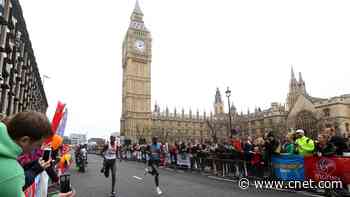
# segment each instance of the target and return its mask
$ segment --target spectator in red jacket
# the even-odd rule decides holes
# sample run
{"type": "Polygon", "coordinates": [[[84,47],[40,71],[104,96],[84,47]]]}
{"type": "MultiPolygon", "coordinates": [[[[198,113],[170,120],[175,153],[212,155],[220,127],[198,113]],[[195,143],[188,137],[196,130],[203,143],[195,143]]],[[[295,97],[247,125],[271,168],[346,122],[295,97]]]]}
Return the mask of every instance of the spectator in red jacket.
{"type": "Polygon", "coordinates": [[[239,152],[243,152],[241,140],[236,136],[234,136],[231,142],[235,150],[239,152]]]}
{"type": "Polygon", "coordinates": [[[261,178],[263,177],[263,165],[264,167],[263,157],[261,152],[259,148],[259,146],[254,146],[252,153],[251,159],[252,171],[253,176],[261,178]]]}
{"type": "Polygon", "coordinates": [[[177,150],[177,145],[176,143],[171,147],[170,152],[171,162],[172,164],[176,164],[177,162],[177,156],[178,148],[177,150]]]}

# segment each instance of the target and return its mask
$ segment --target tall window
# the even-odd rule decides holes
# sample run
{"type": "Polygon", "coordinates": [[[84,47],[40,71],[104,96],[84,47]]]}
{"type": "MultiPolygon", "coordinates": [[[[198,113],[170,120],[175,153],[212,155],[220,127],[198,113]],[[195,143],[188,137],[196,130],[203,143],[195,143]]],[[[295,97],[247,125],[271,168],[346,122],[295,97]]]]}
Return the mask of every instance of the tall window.
{"type": "Polygon", "coordinates": [[[345,123],[346,132],[349,132],[349,130],[350,132],[349,123],[345,123]]]}
{"type": "Polygon", "coordinates": [[[331,109],[327,108],[323,110],[324,114],[325,117],[329,117],[330,115],[330,110],[331,109]]]}
{"type": "Polygon", "coordinates": [[[0,0],[0,16],[3,16],[4,14],[5,0],[0,0]]]}
{"type": "Polygon", "coordinates": [[[316,138],[317,136],[318,127],[317,126],[317,120],[312,112],[308,111],[302,111],[297,115],[296,122],[296,128],[301,129],[303,129],[308,137],[316,138]]]}

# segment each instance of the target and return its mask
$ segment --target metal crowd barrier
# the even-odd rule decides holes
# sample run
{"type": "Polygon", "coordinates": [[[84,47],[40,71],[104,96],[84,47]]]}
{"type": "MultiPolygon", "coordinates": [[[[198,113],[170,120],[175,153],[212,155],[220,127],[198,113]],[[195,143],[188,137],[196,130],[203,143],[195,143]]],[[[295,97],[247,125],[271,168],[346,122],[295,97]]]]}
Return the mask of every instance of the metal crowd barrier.
{"type": "MultiPolygon", "coordinates": [[[[215,175],[229,178],[236,179],[243,177],[254,177],[256,178],[261,177],[261,178],[267,174],[271,171],[268,167],[262,166],[260,168],[256,168],[250,164],[250,161],[241,160],[243,159],[238,156],[234,156],[229,154],[208,154],[204,156],[193,156],[187,153],[181,153],[176,155],[176,159],[169,154],[170,153],[166,153],[161,155],[161,166],[177,169],[181,168],[182,169],[215,175]],[[232,159],[227,159],[231,157],[232,159]]],[[[127,160],[145,162],[146,158],[144,154],[139,151],[134,152],[128,151],[124,151],[123,155],[123,159],[127,160]]]]}

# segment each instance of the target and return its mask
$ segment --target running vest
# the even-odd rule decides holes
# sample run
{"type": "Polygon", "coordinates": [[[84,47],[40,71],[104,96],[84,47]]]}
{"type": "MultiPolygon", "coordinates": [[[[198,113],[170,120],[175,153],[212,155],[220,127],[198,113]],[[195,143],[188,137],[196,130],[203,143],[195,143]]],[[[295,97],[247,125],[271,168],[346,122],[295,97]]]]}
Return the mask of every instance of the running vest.
{"type": "Polygon", "coordinates": [[[160,158],[160,151],[161,147],[160,143],[154,144],[153,143],[150,145],[151,159],[155,160],[159,160],[160,158]]]}
{"type": "Polygon", "coordinates": [[[113,147],[109,142],[108,147],[108,149],[106,151],[104,155],[106,159],[116,159],[117,149],[117,147],[116,142],[113,147]]]}

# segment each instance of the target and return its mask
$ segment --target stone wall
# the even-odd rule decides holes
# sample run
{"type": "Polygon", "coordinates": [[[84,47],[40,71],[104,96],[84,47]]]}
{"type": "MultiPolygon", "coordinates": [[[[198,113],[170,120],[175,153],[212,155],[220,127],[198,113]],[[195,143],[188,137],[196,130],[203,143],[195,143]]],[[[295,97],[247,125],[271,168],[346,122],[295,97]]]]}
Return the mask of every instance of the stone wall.
{"type": "Polygon", "coordinates": [[[28,33],[26,27],[25,21],[22,14],[22,10],[18,0],[5,0],[3,5],[0,5],[3,11],[0,17],[0,96],[0,113],[2,116],[9,115],[22,111],[37,111],[45,113],[47,109],[48,105],[43,86],[28,33]]]}

